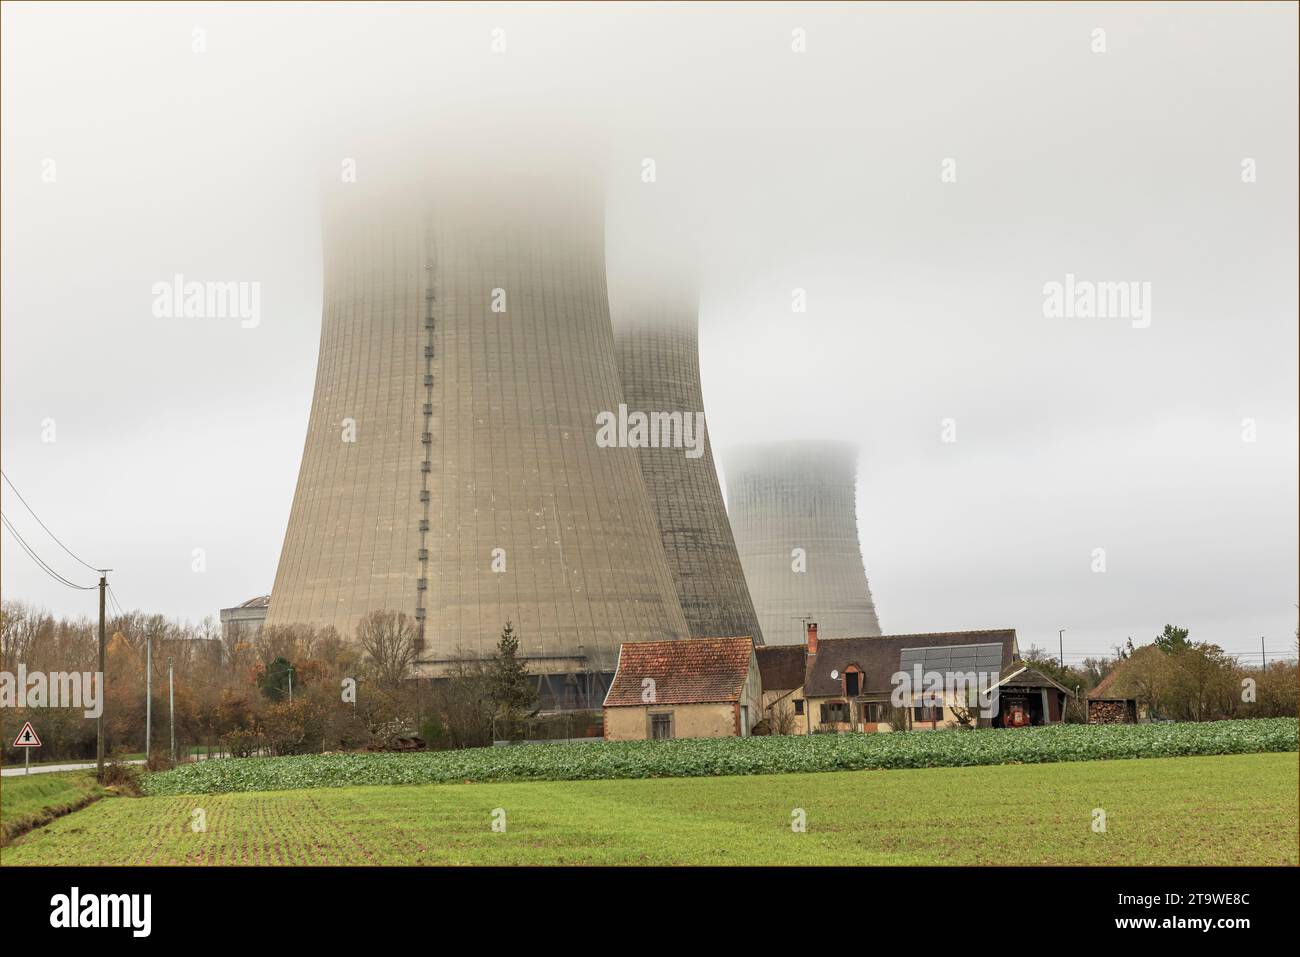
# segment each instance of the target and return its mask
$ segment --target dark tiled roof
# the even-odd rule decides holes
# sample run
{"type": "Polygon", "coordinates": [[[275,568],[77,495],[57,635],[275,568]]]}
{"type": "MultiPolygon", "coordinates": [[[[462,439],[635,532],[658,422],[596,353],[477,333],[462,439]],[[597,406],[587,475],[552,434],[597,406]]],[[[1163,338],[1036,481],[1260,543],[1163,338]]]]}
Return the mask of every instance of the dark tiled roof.
{"type": "Polygon", "coordinates": [[[738,701],[749,672],[750,657],[754,650],[752,638],[729,638],[690,639],[624,643],[621,647],[617,671],[604,703],[605,707],[643,705],[643,679],[654,679],[654,704],[682,704],[738,701]]]}
{"type": "Polygon", "coordinates": [[[1059,683],[1050,677],[1029,666],[1023,665],[1018,665],[1009,672],[1004,672],[1007,676],[999,683],[999,687],[1037,687],[1054,688],[1073,696],[1074,692],[1059,683]]]}
{"type": "Polygon", "coordinates": [[[1006,673],[1015,657],[1016,638],[1014,629],[987,630],[818,640],[818,655],[808,657],[804,688],[806,697],[826,697],[842,694],[841,680],[830,677],[833,671],[843,674],[848,665],[855,665],[864,672],[863,691],[868,694],[887,693],[893,689],[893,676],[899,671],[901,654],[903,648],[917,648],[998,643],[1002,645],[1002,673],[1006,673]]]}
{"type": "Polygon", "coordinates": [[[755,648],[764,692],[795,690],[803,685],[806,664],[805,659],[806,645],[775,645],[773,646],[759,646],[755,648]]]}

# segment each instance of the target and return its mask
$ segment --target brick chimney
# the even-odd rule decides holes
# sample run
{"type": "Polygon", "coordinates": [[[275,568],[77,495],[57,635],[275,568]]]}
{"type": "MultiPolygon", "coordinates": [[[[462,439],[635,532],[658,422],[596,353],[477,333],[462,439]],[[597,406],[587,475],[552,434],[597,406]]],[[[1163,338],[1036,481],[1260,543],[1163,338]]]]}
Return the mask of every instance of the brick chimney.
{"type": "Polygon", "coordinates": [[[816,622],[809,622],[807,625],[807,655],[811,657],[817,655],[818,645],[818,626],[816,622]]]}

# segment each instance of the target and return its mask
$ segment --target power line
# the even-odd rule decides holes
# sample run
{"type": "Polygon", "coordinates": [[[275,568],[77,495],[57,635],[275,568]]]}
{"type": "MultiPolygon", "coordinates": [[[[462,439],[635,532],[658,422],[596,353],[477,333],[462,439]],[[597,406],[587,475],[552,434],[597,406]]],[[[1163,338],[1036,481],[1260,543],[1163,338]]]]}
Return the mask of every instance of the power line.
{"type": "Polygon", "coordinates": [[[87,563],[69,549],[43,522],[18,491],[8,476],[0,469],[0,475],[37,522],[56,543],[69,555],[89,570],[98,572],[103,570],[87,563]]]}
{"type": "Polygon", "coordinates": [[[122,608],[111,586],[107,586],[107,592],[108,596],[114,607],[118,616],[121,618],[125,618],[126,614],[122,608]]]}
{"type": "Polygon", "coordinates": [[[80,586],[64,577],[45,562],[22,537],[13,526],[9,519],[0,512],[0,521],[3,521],[3,525],[18,542],[23,549],[45,573],[65,586],[78,590],[93,590],[98,586],[80,586]]]}
{"type": "Polygon", "coordinates": [[[37,552],[25,541],[7,517],[0,513],[0,519],[5,527],[18,542],[25,552],[37,565],[43,571],[52,578],[65,586],[78,590],[93,590],[96,586],[80,586],[63,576],[41,558],[37,552]]]}

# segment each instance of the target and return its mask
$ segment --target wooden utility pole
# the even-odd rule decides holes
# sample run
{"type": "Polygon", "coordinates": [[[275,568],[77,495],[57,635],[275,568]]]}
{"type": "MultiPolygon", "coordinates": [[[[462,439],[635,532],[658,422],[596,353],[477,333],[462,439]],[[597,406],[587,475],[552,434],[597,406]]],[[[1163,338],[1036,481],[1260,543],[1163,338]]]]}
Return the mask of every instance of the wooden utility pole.
{"type": "Polygon", "coordinates": [[[97,780],[101,785],[104,780],[104,752],[105,748],[104,731],[104,712],[106,704],[106,690],[104,677],[106,669],[105,635],[106,631],[106,570],[101,570],[99,585],[99,624],[98,673],[97,679],[100,704],[100,711],[97,721],[97,780]]]}
{"type": "Polygon", "coordinates": [[[151,687],[152,669],[151,661],[152,641],[152,635],[146,635],[146,742],[145,757],[146,763],[152,754],[151,747],[152,697],[151,687]]]}
{"type": "Polygon", "coordinates": [[[174,763],[176,759],[175,728],[174,719],[174,696],[173,673],[173,659],[169,656],[168,662],[169,706],[170,740],[171,761],[174,763]]]}

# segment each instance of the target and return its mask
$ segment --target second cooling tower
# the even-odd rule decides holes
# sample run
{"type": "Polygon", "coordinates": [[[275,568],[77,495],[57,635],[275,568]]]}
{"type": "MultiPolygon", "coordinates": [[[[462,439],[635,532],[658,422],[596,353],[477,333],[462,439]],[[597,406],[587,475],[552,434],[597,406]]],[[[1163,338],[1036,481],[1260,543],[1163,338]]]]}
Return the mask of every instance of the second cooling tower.
{"type": "Polygon", "coordinates": [[[859,546],[856,512],[856,448],[844,442],[793,441],[738,447],[725,457],[729,509],[738,552],[767,645],[794,644],[804,641],[804,620],[817,621],[821,637],[874,637],[881,633],[859,546]]]}
{"type": "Polygon", "coordinates": [[[704,416],[698,354],[697,304],[694,295],[610,290],[621,378],[629,410],[655,415],[697,416],[701,427],[691,435],[699,447],[692,449],[672,446],[639,449],[639,461],[676,591],[692,638],[749,636],[761,644],[763,635],[745,579],[718,480],[704,416]]]}

